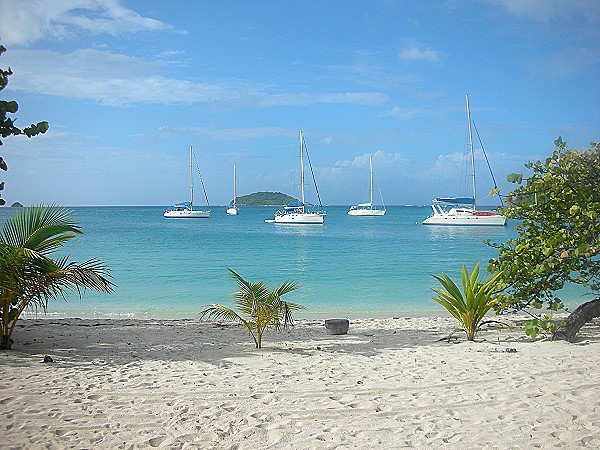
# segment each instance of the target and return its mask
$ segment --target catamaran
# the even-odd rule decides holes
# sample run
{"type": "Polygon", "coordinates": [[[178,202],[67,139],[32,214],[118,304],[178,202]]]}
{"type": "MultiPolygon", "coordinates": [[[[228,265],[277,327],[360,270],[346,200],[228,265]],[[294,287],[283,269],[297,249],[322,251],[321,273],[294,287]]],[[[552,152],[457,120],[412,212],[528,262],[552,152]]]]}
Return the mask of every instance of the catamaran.
{"type": "MultiPolygon", "coordinates": [[[[193,203],[194,190],[193,183],[193,168],[192,164],[195,159],[195,156],[193,152],[192,146],[190,146],[190,200],[178,203],[177,203],[172,207],[166,210],[163,215],[166,218],[210,218],[210,208],[207,195],[200,172],[198,168],[198,173],[206,201],[207,205],[207,210],[193,210],[193,203]]],[[[196,161],[196,166],[198,166],[196,161]]]]}
{"type": "Polygon", "coordinates": [[[227,215],[238,215],[239,211],[237,206],[236,205],[236,166],[234,163],[233,170],[233,178],[234,182],[233,187],[233,200],[232,204],[228,207],[226,211],[227,215]]]}
{"type": "MultiPolygon", "coordinates": [[[[373,175],[372,158],[370,155],[369,159],[370,165],[370,201],[367,203],[363,203],[352,206],[349,210],[347,215],[358,216],[381,216],[385,215],[386,211],[385,205],[383,203],[383,198],[381,199],[382,203],[382,209],[378,209],[373,203],[373,175]]],[[[381,197],[381,191],[380,194],[381,197]]]]}
{"type": "Polygon", "coordinates": [[[301,184],[301,201],[290,204],[284,207],[283,211],[278,210],[274,215],[274,219],[268,219],[264,221],[268,223],[289,224],[323,224],[327,211],[323,210],[310,159],[303,136],[302,129],[299,133],[300,147],[300,162],[301,184]],[[319,202],[319,207],[317,211],[310,210],[314,205],[305,202],[305,192],[304,155],[305,151],[319,202]]]}
{"type": "Polygon", "coordinates": [[[473,197],[438,197],[433,199],[432,206],[433,214],[422,222],[423,224],[430,225],[454,225],[463,226],[467,225],[486,226],[502,226],[506,225],[506,218],[493,211],[482,211],[477,209],[476,196],[475,158],[474,156],[469,99],[467,94],[466,99],[468,126],[469,142],[471,161],[472,187],[473,197]]]}

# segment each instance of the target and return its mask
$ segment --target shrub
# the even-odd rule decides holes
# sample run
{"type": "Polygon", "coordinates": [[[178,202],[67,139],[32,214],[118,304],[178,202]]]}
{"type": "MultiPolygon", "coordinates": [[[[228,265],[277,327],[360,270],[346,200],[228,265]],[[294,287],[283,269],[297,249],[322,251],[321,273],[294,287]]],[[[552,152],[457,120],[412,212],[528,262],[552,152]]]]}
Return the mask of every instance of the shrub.
{"type": "Polygon", "coordinates": [[[437,296],[432,299],[444,307],[461,323],[469,341],[473,341],[486,314],[501,297],[499,286],[501,285],[500,278],[501,272],[494,273],[486,282],[480,283],[479,278],[479,271],[480,263],[478,262],[470,275],[463,264],[462,269],[462,292],[454,282],[443,272],[440,276],[432,275],[444,288],[439,290],[433,289],[437,296]]]}
{"type": "Polygon", "coordinates": [[[292,311],[302,309],[302,305],[280,300],[283,295],[297,289],[297,284],[289,281],[283,283],[273,290],[269,290],[263,281],[252,283],[245,280],[232,269],[228,269],[231,275],[241,289],[233,294],[239,313],[229,307],[218,304],[211,305],[203,310],[200,315],[200,319],[232,321],[238,322],[247,329],[254,341],[256,348],[262,348],[262,336],[266,329],[270,327],[278,328],[284,326],[293,325],[292,311]]]}

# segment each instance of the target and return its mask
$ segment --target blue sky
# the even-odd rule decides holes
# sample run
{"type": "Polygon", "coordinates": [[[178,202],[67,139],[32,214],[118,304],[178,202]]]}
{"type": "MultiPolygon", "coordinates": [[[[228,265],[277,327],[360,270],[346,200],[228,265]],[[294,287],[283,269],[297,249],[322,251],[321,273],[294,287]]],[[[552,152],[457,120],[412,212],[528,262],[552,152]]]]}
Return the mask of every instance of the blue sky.
{"type": "MultiPolygon", "coordinates": [[[[463,180],[467,128],[465,94],[469,93],[472,115],[503,193],[512,187],[504,182],[507,173],[522,171],[524,162],[548,157],[559,134],[571,147],[584,149],[600,137],[600,2],[592,0],[304,1],[213,1],[25,0],[18,2],[0,0],[0,41],[8,50],[0,59],[0,67],[15,71],[0,99],[19,101],[18,125],[47,120],[51,126],[48,134],[34,138],[14,137],[5,139],[0,154],[8,161],[9,172],[2,172],[7,203],[81,205],[166,205],[187,198],[188,145],[194,145],[211,204],[226,204],[232,197],[232,166],[237,165],[239,195],[260,191],[281,191],[298,197],[298,129],[303,130],[324,204],[352,204],[368,199],[368,156],[373,155],[375,176],[387,204],[428,204],[435,195],[464,195],[463,180]]],[[[492,188],[476,138],[478,185],[480,195],[492,188]]]]}

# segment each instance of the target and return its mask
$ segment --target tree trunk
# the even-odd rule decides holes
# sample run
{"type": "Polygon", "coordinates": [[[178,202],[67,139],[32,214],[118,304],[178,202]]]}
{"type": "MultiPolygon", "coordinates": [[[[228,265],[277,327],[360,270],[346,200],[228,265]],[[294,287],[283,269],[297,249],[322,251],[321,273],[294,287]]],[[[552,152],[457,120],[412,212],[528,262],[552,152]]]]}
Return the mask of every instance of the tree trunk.
{"type": "Polygon", "coordinates": [[[0,350],[10,350],[12,345],[12,340],[8,334],[3,334],[1,338],[0,346],[0,350]]]}
{"type": "Polygon", "coordinates": [[[564,327],[560,327],[553,335],[553,340],[563,339],[569,342],[574,342],[576,336],[582,326],[594,318],[600,317],[600,297],[581,305],[570,314],[566,320],[566,323],[564,327]]]}

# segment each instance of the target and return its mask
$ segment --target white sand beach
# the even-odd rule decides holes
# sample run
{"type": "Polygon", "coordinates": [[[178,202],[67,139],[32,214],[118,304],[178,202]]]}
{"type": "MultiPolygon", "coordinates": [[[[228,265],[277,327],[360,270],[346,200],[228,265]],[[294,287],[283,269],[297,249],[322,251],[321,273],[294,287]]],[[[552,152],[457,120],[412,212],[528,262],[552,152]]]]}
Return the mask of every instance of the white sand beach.
{"type": "Polygon", "coordinates": [[[450,318],[351,319],[348,335],[327,335],[322,321],[300,320],[293,329],[265,334],[262,350],[257,350],[243,329],[236,326],[186,320],[93,320],[71,319],[21,320],[14,334],[13,351],[0,352],[0,449],[72,448],[132,449],[137,448],[202,449],[465,448],[600,448],[600,380],[600,334],[597,324],[583,329],[578,343],[532,341],[516,329],[497,329],[481,332],[476,343],[469,343],[457,332],[458,340],[439,341],[456,327],[450,318]],[[43,363],[45,354],[54,358],[52,363],[43,363]]]}

